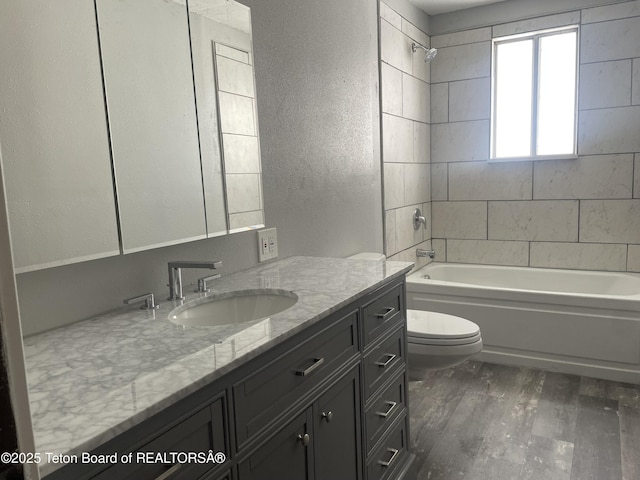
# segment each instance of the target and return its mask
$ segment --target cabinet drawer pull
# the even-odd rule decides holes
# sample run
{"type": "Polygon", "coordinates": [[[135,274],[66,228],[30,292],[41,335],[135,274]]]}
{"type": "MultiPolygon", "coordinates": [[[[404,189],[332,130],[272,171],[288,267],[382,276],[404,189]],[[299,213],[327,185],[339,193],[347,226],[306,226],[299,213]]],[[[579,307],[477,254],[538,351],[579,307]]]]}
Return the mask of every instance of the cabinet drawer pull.
{"type": "Polygon", "coordinates": [[[392,454],[388,461],[386,461],[378,460],[378,464],[382,466],[383,467],[390,467],[393,463],[398,455],[399,451],[398,449],[389,448],[388,447],[387,452],[393,453],[392,454]]]}
{"type": "Polygon", "coordinates": [[[385,405],[388,405],[389,407],[386,412],[382,412],[380,411],[376,412],[376,416],[377,415],[384,418],[388,417],[390,415],[397,405],[397,403],[392,401],[385,401],[385,405]]]}
{"type": "Polygon", "coordinates": [[[305,447],[307,447],[308,446],[310,442],[310,438],[309,434],[305,433],[304,435],[300,434],[297,437],[297,441],[305,447]]]}
{"type": "Polygon", "coordinates": [[[383,320],[387,319],[387,318],[395,313],[396,309],[395,307],[386,307],[380,312],[376,314],[374,316],[383,320]]]}
{"type": "Polygon", "coordinates": [[[299,376],[306,376],[310,374],[324,363],[324,358],[316,358],[315,360],[314,358],[314,363],[306,369],[304,370],[298,370],[294,373],[299,376]]]}
{"type": "Polygon", "coordinates": [[[388,357],[386,361],[383,362],[379,360],[375,362],[375,365],[377,365],[382,368],[384,368],[388,366],[396,357],[396,355],[394,354],[385,354],[380,358],[388,357]]]}
{"type": "Polygon", "coordinates": [[[178,464],[173,465],[171,468],[164,472],[155,479],[156,480],[165,480],[169,478],[179,470],[181,469],[183,464],[178,463],[178,464]]]}

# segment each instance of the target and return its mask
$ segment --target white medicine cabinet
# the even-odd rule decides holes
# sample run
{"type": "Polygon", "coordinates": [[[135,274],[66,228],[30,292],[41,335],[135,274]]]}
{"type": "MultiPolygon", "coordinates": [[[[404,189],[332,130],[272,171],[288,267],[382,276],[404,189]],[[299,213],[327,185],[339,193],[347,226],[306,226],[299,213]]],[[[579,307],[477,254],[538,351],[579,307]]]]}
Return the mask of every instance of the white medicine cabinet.
{"type": "Polygon", "coordinates": [[[249,8],[230,0],[97,0],[93,3],[82,0],[24,0],[0,3],[0,141],[15,265],[18,273],[207,238],[264,226],[264,221],[250,13],[249,8]]]}

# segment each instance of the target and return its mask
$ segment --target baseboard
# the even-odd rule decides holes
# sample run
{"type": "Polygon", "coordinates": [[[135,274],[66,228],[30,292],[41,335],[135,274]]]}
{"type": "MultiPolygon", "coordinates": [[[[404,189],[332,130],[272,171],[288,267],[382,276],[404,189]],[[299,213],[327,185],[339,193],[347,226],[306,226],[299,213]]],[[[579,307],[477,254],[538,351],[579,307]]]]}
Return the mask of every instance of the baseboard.
{"type": "Polygon", "coordinates": [[[472,359],[490,363],[536,368],[548,371],[585,376],[602,379],[626,383],[636,384],[640,384],[640,371],[599,365],[581,363],[576,361],[561,360],[522,354],[511,352],[495,351],[490,348],[486,348],[472,359]]]}

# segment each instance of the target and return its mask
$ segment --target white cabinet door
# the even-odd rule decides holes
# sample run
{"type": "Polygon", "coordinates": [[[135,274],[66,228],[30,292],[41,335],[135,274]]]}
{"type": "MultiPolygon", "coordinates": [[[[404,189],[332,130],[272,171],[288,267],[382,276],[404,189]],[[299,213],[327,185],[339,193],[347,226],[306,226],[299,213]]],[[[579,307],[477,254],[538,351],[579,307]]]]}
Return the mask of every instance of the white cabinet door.
{"type": "Polygon", "coordinates": [[[194,90],[186,5],[162,0],[97,0],[97,10],[114,165],[123,252],[127,253],[194,240],[206,237],[206,222],[198,139],[194,90]]]}
{"type": "Polygon", "coordinates": [[[119,254],[115,206],[94,7],[92,2],[84,0],[21,0],[0,2],[0,138],[15,267],[21,272],[119,254]]]}

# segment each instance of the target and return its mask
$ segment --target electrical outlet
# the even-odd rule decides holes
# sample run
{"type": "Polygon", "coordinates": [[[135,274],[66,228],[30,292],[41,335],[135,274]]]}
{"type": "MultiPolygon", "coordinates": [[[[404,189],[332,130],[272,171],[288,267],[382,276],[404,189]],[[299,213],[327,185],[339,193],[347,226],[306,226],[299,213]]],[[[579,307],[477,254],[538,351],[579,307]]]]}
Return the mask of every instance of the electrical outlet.
{"type": "Polygon", "coordinates": [[[259,260],[261,262],[278,257],[277,234],[276,228],[270,228],[258,231],[258,238],[259,260]]]}

